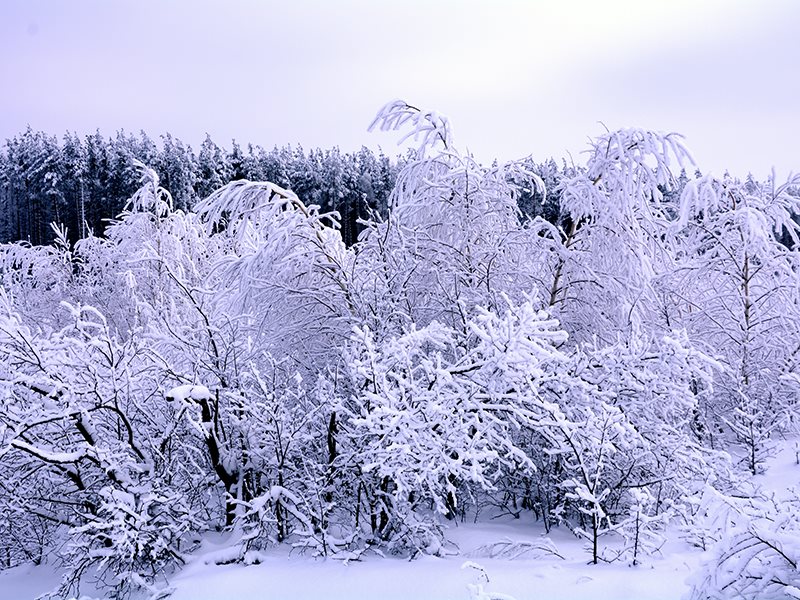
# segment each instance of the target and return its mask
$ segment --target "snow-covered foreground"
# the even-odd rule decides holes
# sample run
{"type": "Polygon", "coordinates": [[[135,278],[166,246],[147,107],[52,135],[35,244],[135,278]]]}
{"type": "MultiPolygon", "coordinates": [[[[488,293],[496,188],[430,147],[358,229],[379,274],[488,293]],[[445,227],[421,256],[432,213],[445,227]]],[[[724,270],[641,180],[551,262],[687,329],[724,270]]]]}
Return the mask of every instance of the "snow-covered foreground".
{"type": "MultiPolygon", "coordinates": [[[[290,556],[275,552],[259,565],[215,565],[202,554],[173,579],[174,600],[269,599],[320,600],[351,600],[360,598],[467,600],[471,598],[470,585],[481,585],[486,593],[505,594],[519,600],[538,598],[567,599],[603,598],[674,599],[681,597],[687,589],[685,579],[696,566],[700,553],[680,543],[665,548],[665,558],[652,560],[651,564],[634,568],[619,564],[589,565],[581,542],[567,532],[557,531],[551,538],[564,560],[556,557],[506,559],[486,557],[491,553],[485,546],[504,541],[540,542],[541,536],[535,524],[528,527],[513,519],[502,522],[462,524],[452,530],[449,536],[457,546],[459,554],[443,558],[425,556],[412,561],[374,556],[346,564],[337,560],[290,556]],[[488,582],[477,569],[478,565],[484,569],[488,582]]],[[[58,577],[46,568],[27,567],[0,573],[0,599],[28,600],[55,586],[58,577]]]]}
{"type": "MultiPolygon", "coordinates": [[[[499,598],[565,600],[603,599],[674,600],[684,597],[689,590],[687,580],[703,558],[703,553],[678,539],[676,530],[662,549],[662,555],[635,567],[620,562],[592,565],[583,543],[562,527],[545,537],[538,523],[528,520],[524,513],[521,519],[506,517],[475,523],[459,523],[448,530],[448,555],[442,558],[423,556],[413,560],[368,556],[349,562],[290,554],[283,548],[276,548],[259,564],[246,566],[237,564],[217,565],[214,560],[225,546],[207,542],[184,569],[172,578],[173,600],[261,600],[280,599],[307,600],[347,600],[374,598],[389,600],[487,600],[497,594],[499,598]],[[543,550],[548,539],[560,557],[543,550]],[[499,557],[519,553],[517,558],[499,557]]],[[[30,600],[56,586],[59,578],[52,568],[27,566],[0,572],[0,600],[30,600]]],[[[770,460],[768,472],[755,478],[755,484],[780,496],[787,488],[800,485],[800,466],[796,465],[795,442],[783,443],[780,453],[770,460]]]]}
{"type": "Polygon", "coordinates": [[[508,559],[487,558],[482,546],[509,539],[515,541],[537,541],[538,535],[534,529],[507,522],[460,526],[449,536],[458,544],[461,554],[445,558],[425,557],[412,561],[371,557],[361,562],[343,563],[339,561],[276,557],[256,566],[205,566],[198,560],[173,581],[176,586],[175,600],[192,600],[230,598],[261,600],[275,598],[349,600],[356,598],[465,600],[471,597],[470,585],[481,585],[487,594],[504,594],[520,600],[538,598],[581,599],[590,598],[673,599],[681,597],[687,589],[684,582],[701,554],[679,543],[667,558],[653,561],[651,565],[633,568],[621,564],[589,566],[580,542],[559,532],[553,539],[564,560],[555,557],[508,559]],[[484,569],[488,582],[477,569],[478,565],[484,569]]]}

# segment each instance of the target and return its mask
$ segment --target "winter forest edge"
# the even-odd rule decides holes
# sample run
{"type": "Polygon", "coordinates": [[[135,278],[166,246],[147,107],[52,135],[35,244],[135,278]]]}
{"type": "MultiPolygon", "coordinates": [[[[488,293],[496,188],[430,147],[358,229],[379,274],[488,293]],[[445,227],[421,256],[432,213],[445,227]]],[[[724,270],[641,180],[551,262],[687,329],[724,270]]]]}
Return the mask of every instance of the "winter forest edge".
{"type": "Polygon", "coordinates": [[[342,203],[344,178],[329,174],[304,187],[294,180],[250,181],[254,168],[224,185],[166,177],[165,187],[145,159],[139,166],[140,181],[120,215],[107,224],[85,218],[86,189],[72,189],[69,201],[39,160],[15,180],[10,150],[0,156],[5,204],[36,179],[34,199],[56,223],[46,231],[42,221],[3,221],[6,240],[26,230],[28,241],[0,245],[0,569],[43,560],[63,565],[64,579],[51,598],[77,596],[86,581],[114,596],[167,597],[171,578],[211,532],[223,532],[229,541],[218,561],[252,564],[271,546],[287,545],[313,556],[357,558],[372,554],[412,557],[448,553],[447,523],[499,512],[571,532],[585,542],[587,562],[639,564],[657,554],[672,534],[708,553],[691,580],[690,599],[800,597],[800,500],[794,490],[779,500],[751,483],[780,443],[794,443],[800,387],[800,177],[785,182],[678,174],[695,168],[680,136],[635,129],[608,132],[592,141],[584,164],[560,169],[523,160],[485,166],[458,150],[445,117],[396,100],[382,108],[372,125],[414,142],[416,150],[397,162],[355,153],[350,188],[362,204],[342,203]],[[52,212],[56,197],[75,210],[69,230],[52,212]]]}

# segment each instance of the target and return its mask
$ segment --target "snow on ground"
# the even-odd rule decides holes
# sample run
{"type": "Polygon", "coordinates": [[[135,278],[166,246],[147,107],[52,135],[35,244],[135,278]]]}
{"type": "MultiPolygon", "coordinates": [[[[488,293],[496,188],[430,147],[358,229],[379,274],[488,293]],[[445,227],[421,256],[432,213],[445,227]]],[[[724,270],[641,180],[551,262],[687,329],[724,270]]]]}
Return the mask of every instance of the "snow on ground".
{"type": "MultiPolygon", "coordinates": [[[[648,564],[632,567],[622,563],[591,565],[583,543],[564,528],[554,529],[548,537],[564,559],[542,552],[512,560],[500,558],[487,547],[502,541],[544,543],[541,525],[531,519],[505,517],[476,523],[453,524],[448,532],[453,555],[442,558],[425,556],[412,560],[366,556],[360,561],[343,562],[338,560],[287,554],[284,548],[273,549],[259,565],[216,565],[207,558],[216,549],[209,540],[186,568],[171,579],[175,590],[172,600],[284,600],[351,600],[377,598],[384,600],[471,600],[469,585],[481,585],[487,594],[503,594],[518,600],[624,600],[677,600],[689,590],[685,580],[699,563],[703,553],[678,540],[675,533],[662,550],[663,557],[650,559],[648,564]],[[481,566],[488,577],[488,583],[474,567],[461,567],[469,562],[481,566]]],[[[51,566],[26,566],[0,572],[0,600],[30,600],[57,585],[59,577],[51,566]]],[[[784,442],[765,473],[754,478],[754,483],[779,494],[789,487],[800,487],[800,467],[797,463],[795,442],[784,442]]]]}
{"type": "Polygon", "coordinates": [[[791,488],[800,489],[800,439],[793,439],[780,442],[777,446],[775,455],[767,461],[768,467],[765,472],[757,475],[753,479],[753,483],[767,491],[774,491],[779,498],[791,488]]]}
{"type": "MultiPolygon", "coordinates": [[[[493,553],[485,547],[503,541],[543,543],[543,536],[538,522],[507,519],[480,523],[460,523],[449,530],[448,537],[454,544],[450,549],[459,554],[441,558],[423,556],[414,560],[370,556],[347,563],[338,560],[287,554],[283,548],[273,549],[259,565],[214,565],[207,558],[215,549],[210,543],[171,581],[176,590],[172,600],[349,600],[379,598],[383,600],[471,600],[469,585],[482,585],[485,593],[509,595],[516,600],[549,599],[569,600],[602,599],[675,600],[687,591],[685,579],[696,566],[701,553],[678,541],[664,548],[664,558],[653,559],[649,565],[629,567],[622,563],[594,565],[587,564],[589,557],[581,542],[565,529],[556,529],[548,536],[564,559],[552,556],[511,560],[487,557],[493,553]],[[474,567],[462,568],[465,562],[484,568],[488,583],[474,567]]],[[[52,568],[27,566],[0,572],[0,600],[29,600],[57,586],[59,578],[52,568]]]]}
{"type": "Polygon", "coordinates": [[[0,571],[0,600],[31,600],[57,587],[60,582],[60,574],[52,567],[47,565],[35,566],[30,564],[0,571]]]}
{"type": "Polygon", "coordinates": [[[343,600],[378,598],[385,600],[470,600],[469,585],[481,584],[486,593],[508,595],[518,600],[537,599],[592,600],[613,599],[677,599],[687,591],[685,579],[696,566],[701,554],[682,543],[670,545],[666,558],[653,560],[648,566],[629,567],[624,564],[590,565],[582,542],[565,531],[556,531],[552,539],[563,559],[553,557],[510,559],[486,558],[487,551],[475,551],[482,547],[503,540],[536,542],[542,538],[535,523],[527,527],[514,519],[505,522],[462,524],[450,531],[448,537],[459,546],[459,555],[440,558],[425,556],[412,561],[371,556],[360,561],[347,564],[337,560],[300,557],[272,556],[259,565],[244,566],[236,565],[214,566],[205,565],[200,557],[173,580],[176,590],[174,600],[216,600],[224,598],[250,599],[343,600]],[[483,568],[489,580],[488,584],[474,567],[461,568],[464,563],[473,563],[483,568]]]}

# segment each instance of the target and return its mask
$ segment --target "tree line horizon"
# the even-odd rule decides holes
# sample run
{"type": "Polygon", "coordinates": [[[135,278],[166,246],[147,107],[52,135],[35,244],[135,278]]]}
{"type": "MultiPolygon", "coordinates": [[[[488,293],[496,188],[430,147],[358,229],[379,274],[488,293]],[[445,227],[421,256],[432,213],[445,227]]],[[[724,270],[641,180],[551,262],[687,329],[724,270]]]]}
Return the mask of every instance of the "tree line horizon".
{"type": "Polygon", "coordinates": [[[156,142],[143,131],[136,135],[119,130],[114,137],[104,137],[99,131],[83,136],[68,132],[61,138],[28,127],[25,131],[6,140],[0,149],[0,242],[27,241],[34,245],[53,242],[51,222],[67,227],[69,239],[74,242],[89,231],[102,236],[109,220],[117,217],[142,183],[142,173],[136,162],[156,171],[164,187],[170,190],[177,209],[185,210],[223,185],[235,180],[271,181],[306,198],[308,203],[318,205],[323,212],[338,211],[343,237],[348,243],[354,242],[360,227],[357,220],[367,217],[369,211],[385,212],[387,198],[393,186],[402,156],[392,158],[364,147],[354,152],[342,152],[338,147],[305,149],[300,145],[287,144],[267,150],[259,145],[248,143],[243,146],[233,139],[229,150],[219,146],[207,135],[198,152],[167,132],[156,142]]]}
{"type": "MultiPolygon", "coordinates": [[[[301,145],[288,143],[268,149],[253,143],[240,144],[232,138],[230,149],[219,145],[207,134],[198,151],[169,133],[161,134],[157,142],[142,129],[137,135],[118,130],[114,136],[104,137],[100,131],[82,136],[68,131],[61,137],[28,126],[26,130],[5,140],[0,149],[0,243],[23,241],[36,245],[55,241],[51,223],[66,227],[69,241],[75,242],[90,232],[102,236],[108,223],[123,211],[127,202],[141,185],[142,173],[136,162],[153,169],[159,176],[161,185],[172,194],[176,208],[186,210],[225,184],[236,180],[269,181],[294,192],[307,203],[319,206],[322,213],[337,212],[344,243],[350,247],[364,228],[360,223],[373,211],[385,217],[388,210],[388,199],[399,171],[412,156],[412,150],[392,156],[362,146],[358,151],[342,152],[339,147],[306,149],[301,145]]],[[[535,190],[519,195],[518,204],[522,217],[542,217],[555,224],[560,216],[559,196],[561,180],[571,175],[575,168],[562,157],[559,164],[553,157],[539,162],[530,157],[521,159],[546,182],[547,196],[535,190]]],[[[682,170],[666,193],[679,196],[690,177],[682,170]]],[[[752,175],[747,174],[747,182],[757,184],[752,175]]],[[[694,179],[702,175],[699,169],[694,169],[694,179]]]]}

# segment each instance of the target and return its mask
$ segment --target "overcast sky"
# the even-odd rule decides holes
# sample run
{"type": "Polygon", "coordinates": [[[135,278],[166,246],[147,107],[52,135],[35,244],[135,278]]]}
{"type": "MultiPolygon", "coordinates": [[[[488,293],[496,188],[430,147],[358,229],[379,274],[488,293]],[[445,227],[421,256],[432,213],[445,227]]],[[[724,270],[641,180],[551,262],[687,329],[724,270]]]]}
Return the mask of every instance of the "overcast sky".
{"type": "Polygon", "coordinates": [[[169,131],[197,149],[207,131],[218,144],[229,146],[231,138],[268,147],[288,143],[353,150],[363,145],[398,153],[391,134],[366,133],[367,126],[380,106],[395,97],[446,114],[452,121],[456,144],[483,159],[533,156],[538,159],[573,156],[578,163],[588,138],[609,129],[632,126],[682,133],[702,170],[765,176],[774,165],[780,177],[800,169],[800,2],[793,0],[727,1],[667,0],[614,1],[496,0],[484,2],[429,0],[227,1],[0,0],[0,140],[31,126],[54,134],[145,130],[153,137],[169,131]]]}

